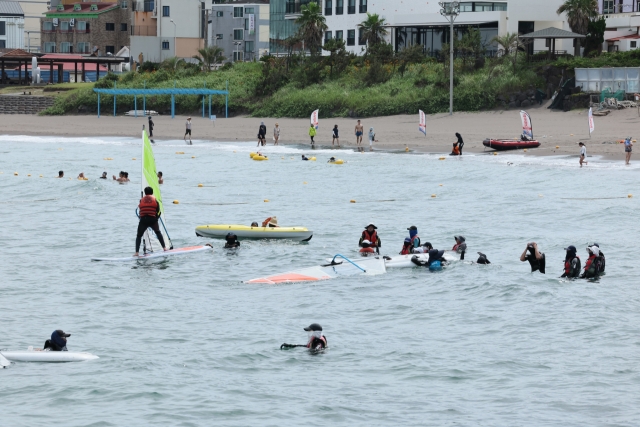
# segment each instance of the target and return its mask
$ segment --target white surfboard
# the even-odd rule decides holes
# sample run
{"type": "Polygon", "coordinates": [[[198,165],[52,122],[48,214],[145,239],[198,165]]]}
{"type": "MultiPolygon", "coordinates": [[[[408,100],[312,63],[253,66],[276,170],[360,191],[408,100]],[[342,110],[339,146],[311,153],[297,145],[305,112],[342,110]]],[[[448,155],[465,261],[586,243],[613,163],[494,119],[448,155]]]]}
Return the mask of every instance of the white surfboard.
{"type": "Polygon", "coordinates": [[[0,356],[9,361],[18,362],[76,362],[99,359],[99,357],[90,353],[84,352],[60,351],[47,351],[25,350],[23,351],[4,351],[0,352],[0,356]]]}
{"type": "Polygon", "coordinates": [[[135,256],[116,258],[92,258],[91,261],[116,262],[126,262],[142,260],[163,258],[178,255],[182,255],[213,250],[212,246],[208,245],[203,246],[195,246],[155,252],[149,253],[135,257],[135,256]]]}

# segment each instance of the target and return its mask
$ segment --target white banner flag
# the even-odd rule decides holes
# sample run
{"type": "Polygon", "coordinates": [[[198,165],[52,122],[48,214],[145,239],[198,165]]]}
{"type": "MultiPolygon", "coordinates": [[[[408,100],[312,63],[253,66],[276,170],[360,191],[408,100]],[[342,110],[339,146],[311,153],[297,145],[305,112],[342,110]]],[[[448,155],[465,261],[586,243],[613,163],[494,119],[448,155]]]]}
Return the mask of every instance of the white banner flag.
{"type": "Polygon", "coordinates": [[[421,110],[419,110],[419,131],[423,133],[426,137],[426,117],[425,113],[421,110]]]}
{"type": "Polygon", "coordinates": [[[255,15],[253,14],[249,14],[249,33],[250,35],[254,35],[255,33],[255,15]]]}
{"type": "Polygon", "coordinates": [[[319,111],[319,109],[316,110],[312,112],[310,120],[312,126],[313,125],[315,129],[318,129],[319,125],[318,117],[319,111]]]}
{"type": "Polygon", "coordinates": [[[589,130],[590,136],[594,129],[595,129],[593,117],[592,110],[590,107],[588,116],[589,124],[589,130]]]}

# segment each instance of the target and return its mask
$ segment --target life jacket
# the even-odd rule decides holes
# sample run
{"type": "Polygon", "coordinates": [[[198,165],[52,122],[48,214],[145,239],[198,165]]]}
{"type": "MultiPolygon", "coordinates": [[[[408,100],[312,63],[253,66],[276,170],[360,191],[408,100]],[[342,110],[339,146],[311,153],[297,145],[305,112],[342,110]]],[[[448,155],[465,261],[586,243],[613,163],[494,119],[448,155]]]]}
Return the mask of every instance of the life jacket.
{"type": "Polygon", "coordinates": [[[315,337],[307,344],[307,348],[313,348],[315,349],[318,345],[318,344],[322,346],[323,349],[327,347],[328,344],[326,339],[324,335],[323,335],[319,338],[315,337]]]}
{"type": "Polygon", "coordinates": [[[453,248],[452,247],[452,251],[457,251],[460,246],[460,244],[455,244],[453,248]]]}
{"type": "Polygon", "coordinates": [[[403,245],[402,249],[400,253],[402,255],[407,255],[411,253],[412,245],[403,245]]]}
{"type": "Polygon", "coordinates": [[[262,222],[262,227],[267,227],[272,218],[273,217],[268,217],[267,219],[262,222]]]}
{"type": "Polygon", "coordinates": [[[411,244],[413,247],[417,247],[420,246],[420,239],[418,235],[417,234],[411,238],[411,244]]]}
{"type": "Polygon", "coordinates": [[[139,209],[139,217],[147,216],[156,217],[157,213],[158,203],[156,199],[153,195],[145,195],[141,200],[138,207],[139,209]]]}
{"type": "Polygon", "coordinates": [[[457,145],[453,147],[452,154],[457,155],[461,154],[460,153],[459,147],[457,145]]]}
{"type": "Polygon", "coordinates": [[[569,260],[565,260],[564,267],[564,272],[567,277],[576,277],[579,275],[580,265],[580,259],[577,255],[575,257],[569,260]],[[577,271],[572,271],[572,260],[577,258],[578,260],[577,267],[577,271]]]}
{"type": "Polygon", "coordinates": [[[368,231],[368,230],[365,229],[362,234],[363,240],[367,240],[370,241],[373,246],[377,246],[378,244],[378,239],[377,232],[375,229],[370,235],[368,231]]]}
{"type": "Polygon", "coordinates": [[[597,275],[599,262],[597,261],[598,257],[594,255],[590,255],[588,259],[585,264],[584,272],[584,276],[587,277],[593,277],[597,275]]]}
{"type": "Polygon", "coordinates": [[[367,248],[361,248],[359,252],[362,253],[373,253],[376,251],[373,248],[369,247],[367,248]]]}

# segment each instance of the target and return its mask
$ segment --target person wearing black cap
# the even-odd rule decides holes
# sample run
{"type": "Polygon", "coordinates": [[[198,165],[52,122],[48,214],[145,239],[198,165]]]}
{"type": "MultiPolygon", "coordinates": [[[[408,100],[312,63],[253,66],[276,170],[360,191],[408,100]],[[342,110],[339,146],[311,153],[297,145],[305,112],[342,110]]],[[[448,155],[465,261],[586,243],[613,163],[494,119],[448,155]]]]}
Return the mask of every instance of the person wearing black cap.
{"type": "Polygon", "coordinates": [[[538,270],[543,274],[545,274],[545,264],[546,266],[545,254],[539,251],[538,247],[536,242],[529,242],[521,255],[520,260],[522,262],[528,261],[531,267],[531,271],[534,272],[538,270]]]}
{"type": "Polygon", "coordinates": [[[460,259],[464,261],[464,255],[466,251],[467,247],[467,244],[465,243],[466,239],[462,236],[454,236],[455,241],[456,243],[452,249],[452,251],[453,251],[461,255],[460,259]]]}
{"type": "Polygon", "coordinates": [[[46,340],[44,345],[43,350],[56,351],[68,351],[66,346],[67,344],[67,338],[72,335],[68,334],[61,330],[55,330],[51,335],[50,339],[46,340]]]}
{"type": "Polygon", "coordinates": [[[485,254],[480,252],[476,252],[479,256],[476,262],[478,264],[491,264],[491,262],[490,262],[485,254]]]}
{"type": "Polygon", "coordinates": [[[410,240],[413,248],[417,248],[420,247],[420,239],[418,235],[418,230],[416,226],[413,225],[406,229],[409,231],[410,235],[410,240]]]}
{"type": "Polygon", "coordinates": [[[237,240],[237,236],[236,235],[232,233],[228,233],[225,238],[226,242],[224,246],[225,249],[230,249],[237,248],[240,246],[240,242],[237,240]]]}
{"type": "Polygon", "coordinates": [[[366,240],[370,242],[371,247],[375,248],[377,253],[379,253],[379,248],[381,247],[381,243],[380,239],[377,234],[377,227],[373,223],[369,223],[365,228],[365,229],[362,233],[361,237],[359,241],[359,246],[364,248],[363,243],[366,240]]]}
{"type": "Polygon", "coordinates": [[[323,332],[322,326],[316,323],[314,323],[303,329],[308,332],[309,339],[307,344],[307,348],[314,351],[318,351],[326,348],[328,345],[326,337],[323,335],[322,330],[323,332]]]}
{"type": "Polygon", "coordinates": [[[581,263],[580,259],[577,255],[577,250],[575,246],[572,245],[565,248],[566,254],[564,264],[564,271],[561,277],[574,278],[579,277],[581,270],[581,263]]]}

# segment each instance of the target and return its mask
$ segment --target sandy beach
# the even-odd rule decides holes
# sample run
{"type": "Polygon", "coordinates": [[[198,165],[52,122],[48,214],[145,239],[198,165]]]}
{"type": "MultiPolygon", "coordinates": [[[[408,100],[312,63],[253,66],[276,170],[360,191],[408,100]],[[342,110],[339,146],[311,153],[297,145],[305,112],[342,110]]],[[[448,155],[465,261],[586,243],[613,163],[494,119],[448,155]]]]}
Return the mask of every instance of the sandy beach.
{"type": "MultiPolygon", "coordinates": [[[[427,115],[427,133],[426,137],[418,131],[418,115],[401,115],[361,119],[365,130],[363,143],[368,150],[367,132],[370,127],[374,127],[377,141],[373,149],[386,150],[396,150],[408,147],[413,151],[441,153],[449,153],[457,131],[461,133],[465,142],[464,152],[480,152],[484,150],[482,142],[485,138],[512,138],[520,136],[521,128],[519,110],[466,113],[427,115]]],[[[534,137],[542,142],[541,148],[527,150],[527,155],[579,155],[578,141],[582,141],[587,145],[588,155],[599,155],[612,160],[624,160],[624,147],[614,142],[629,136],[636,137],[640,118],[636,109],[612,111],[607,117],[595,117],[595,131],[589,139],[587,113],[586,109],[567,112],[550,111],[544,106],[527,110],[532,118],[534,137]]],[[[99,118],[93,115],[63,116],[3,115],[0,120],[0,134],[78,137],[103,136],[137,136],[147,118],[103,115],[99,118]]],[[[268,129],[267,144],[272,144],[271,136],[274,125],[277,121],[281,129],[281,144],[309,144],[308,129],[309,119],[241,117],[220,118],[213,123],[207,118],[192,116],[193,139],[221,142],[255,141],[260,122],[264,121],[268,129]]],[[[315,139],[317,145],[331,146],[331,130],[336,123],[339,127],[342,147],[355,147],[354,129],[357,119],[334,118],[324,119],[320,115],[320,127],[315,139]]],[[[155,140],[183,139],[186,117],[155,116],[154,136],[155,140]]]]}

